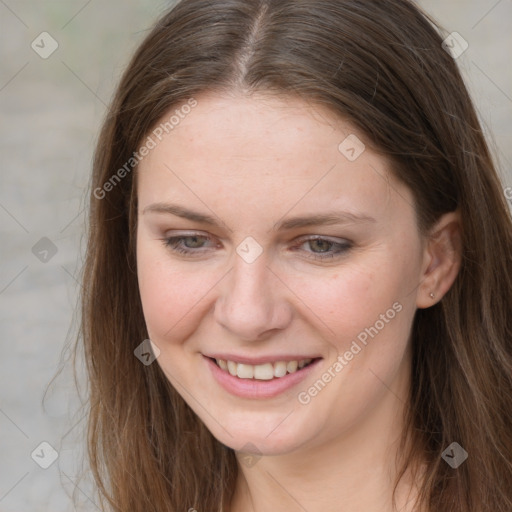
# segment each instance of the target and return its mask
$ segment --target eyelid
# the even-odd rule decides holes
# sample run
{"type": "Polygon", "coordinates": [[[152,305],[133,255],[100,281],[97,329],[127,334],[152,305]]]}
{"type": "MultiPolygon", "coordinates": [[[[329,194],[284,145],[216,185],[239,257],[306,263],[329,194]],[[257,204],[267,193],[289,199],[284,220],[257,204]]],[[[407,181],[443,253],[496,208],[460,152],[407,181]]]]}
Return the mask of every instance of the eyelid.
{"type": "Polygon", "coordinates": [[[203,238],[209,241],[218,245],[218,238],[211,234],[207,232],[191,230],[175,230],[173,231],[168,231],[164,233],[163,238],[167,240],[172,239],[177,239],[194,237],[203,238]]]}
{"type": "MultiPolygon", "coordinates": [[[[207,232],[199,230],[170,230],[164,232],[164,238],[174,238],[200,236],[209,239],[217,239],[220,238],[207,232]]],[[[347,244],[352,243],[349,239],[328,235],[311,234],[298,236],[295,240],[297,241],[300,240],[308,241],[306,240],[318,240],[316,239],[326,240],[335,243],[341,243],[346,242],[347,244]]]]}
{"type": "MultiPolygon", "coordinates": [[[[195,231],[173,231],[172,233],[166,234],[162,240],[164,246],[173,252],[191,257],[205,255],[203,254],[219,247],[218,243],[215,244],[215,238],[208,233],[195,231]],[[201,238],[207,241],[214,242],[215,246],[205,247],[189,248],[180,246],[181,240],[195,237],[201,238]]],[[[325,252],[301,251],[306,258],[312,260],[323,261],[336,259],[341,257],[353,247],[353,242],[347,239],[324,235],[303,235],[295,239],[291,248],[294,252],[300,250],[300,247],[306,243],[319,240],[324,241],[338,248],[333,251],[332,248],[325,252]]]]}
{"type": "Polygon", "coordinates": [[[187,233],[183,234],[179,233],[181,234],[173,234],[164,236],[165,241],[166,240],[177,240],[191,238],[197,238],[204,239],[210,241],[214,241],[214,238],[208,235],[203,234],[199,233],[187,233]]]}
{"type": "Polygon", "coordinates": [[[342,243],[344,242],[351,243],[349,239],[328,235],[321,235],[314,234],[310,235],[304,235],[297,237],[297,240],[302,240],[306,241],[311,240],[326,240],[330,242],[337,243],[342,243]]]}
{"type": "Polygon", "coordinates": [[[324,261],[336,259],[343,257],[349,250],[353,248],[353,242],[347,239],[320,235],[306,235],[308,236],[299,237],[296,241],[292,248],[292,251],[296,251],[303,245],[309,242],[318,240],[325,241],[338,247],[336,251],[330,250],[325,252],[303,251],[304,257],[311,260],[324,261]]]}

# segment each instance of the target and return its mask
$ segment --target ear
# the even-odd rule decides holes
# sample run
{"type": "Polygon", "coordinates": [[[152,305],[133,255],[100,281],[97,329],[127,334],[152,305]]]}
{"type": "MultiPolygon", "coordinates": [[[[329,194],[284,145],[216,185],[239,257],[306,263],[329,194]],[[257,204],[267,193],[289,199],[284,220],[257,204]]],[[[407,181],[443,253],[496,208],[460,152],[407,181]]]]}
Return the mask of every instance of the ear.
{"type": "Polygon", "coordinates": [[[460,213],[458,211],[448,213],[442,216],[430,231],[426,239],[420,284],[417,291],[417,308],[428,308],[439,301],[451,287],[460,269],[462,254],[462,226],[460,220],[460,213]]]}

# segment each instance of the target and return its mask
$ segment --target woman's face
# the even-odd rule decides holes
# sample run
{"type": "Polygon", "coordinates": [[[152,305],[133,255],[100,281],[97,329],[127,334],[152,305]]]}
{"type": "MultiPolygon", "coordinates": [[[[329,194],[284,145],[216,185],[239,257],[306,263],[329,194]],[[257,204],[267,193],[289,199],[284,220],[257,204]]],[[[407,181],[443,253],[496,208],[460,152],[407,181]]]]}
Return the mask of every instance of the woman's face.
{"type": "Polygon", "coordinates": [[[386,161],[366,147],[364,136],[322,107],[313,107],[299,99],[202,95],[193,108],[175,108],[162,121],[179,111],[170,128],[149,134],[156,144],[138,166],[138,192],[137,269],[144,314],[150,338],[160,352],[156,362],[182,397],[221,442],[237,450],[276,454],[310,448],[345,437],[356,429],[375,435],[396,416],[406,397],[410,367],[409,338],[417,300],[417,290],[424,266],[423,243],[417,228],[411,192],[390,174],[386,161]]]}

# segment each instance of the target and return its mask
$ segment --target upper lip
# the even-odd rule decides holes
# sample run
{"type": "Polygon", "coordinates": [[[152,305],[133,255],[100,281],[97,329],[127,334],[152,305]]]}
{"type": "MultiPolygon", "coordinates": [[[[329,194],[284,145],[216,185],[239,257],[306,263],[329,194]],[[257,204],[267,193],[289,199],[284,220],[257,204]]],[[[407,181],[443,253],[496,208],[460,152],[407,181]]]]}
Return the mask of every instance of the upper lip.
{"type": "Polygon", "coordinates": [[[252,365],[258,365],[268,363],[273,363],[281,361],[285,362],[294,361],[299,361],[307,359],[316,359],[321,356],[315,355],[289,355],[291,354],[283,355],[264,355],[257,357],[249,357],[241,355],[228,354],[224,353],[218,353],[214,354],[204,354],[206,357],[219,360],[219,359],[252,365]]]}

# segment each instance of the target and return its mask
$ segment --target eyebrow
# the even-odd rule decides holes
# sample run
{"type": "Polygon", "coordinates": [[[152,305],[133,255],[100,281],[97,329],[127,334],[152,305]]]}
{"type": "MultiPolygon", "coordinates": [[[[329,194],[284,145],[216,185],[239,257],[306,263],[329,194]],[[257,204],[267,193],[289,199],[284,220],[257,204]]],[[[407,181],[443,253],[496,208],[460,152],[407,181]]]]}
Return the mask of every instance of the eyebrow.
{"type": "MultiPolygon", "coordinates": [[[[375,218],[362,214],[345,211],[333,211],[325,213],[301,216],[290,218],[276,222],[271,230],[275,231],[284,230],[288,230],[305,227],[324,225],[332,225],[354,223],[376,223],[375,218]]],[[[170,214],[192,221],[216,227],[220,227],[220,222],[213,216],[194,211],[179,205],[166,203],[154,203],[144,208],[142,215],[147,213],[170,214]]]]}

